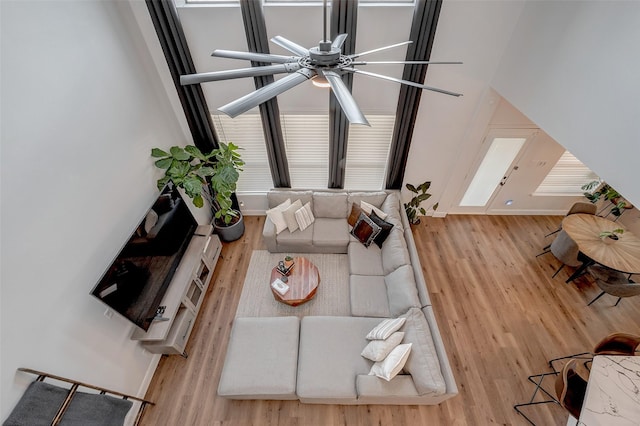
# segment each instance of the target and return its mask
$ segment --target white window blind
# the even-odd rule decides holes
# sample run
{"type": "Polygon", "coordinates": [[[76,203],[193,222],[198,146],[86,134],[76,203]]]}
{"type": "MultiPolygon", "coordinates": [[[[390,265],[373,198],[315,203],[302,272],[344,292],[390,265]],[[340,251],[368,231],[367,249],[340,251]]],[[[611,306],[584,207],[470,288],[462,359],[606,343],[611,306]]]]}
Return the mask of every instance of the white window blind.
{"type": "Polygon", "coordinates": [[[349,129],[345,177],[345,189],[356,190],[377,190],[382,189],[385,176],[387,161],[395,119],[395,115],[368,115],[367,119],[372,126],[351,125],[349,129]]]}
{"type": "Polygon", "coordinates": [[[212,115],[215,130],[220,140],[225,143],[232,142],[242,148],[240,152],[242,160],[246,163],[241,173],[237,186],[237,192],[266,192],[273,186],[264,138],[261,119],[259,114],[244,114],[232,119],[225,115],[212,115]]]}
{"type": "Polygon", "coordinates": [[[281,124],[285,143],[291,181],[291,186],[295,188],[303,188],[318,189],[327,187],[328,177],[328,162],[329,148],[328,137],[329,119],[328,115],[281,115],[281,124]]]}
{"type": "Polygon", "coordinates": [[[588,168],[575,157],[569,151],[565,151],[558,161],[532,195],[543,195],[547,196],[551,195],[560,196],[573,196],[585,193],[581,188],[585,184],[598,179],[598,176],[588,168]]]}

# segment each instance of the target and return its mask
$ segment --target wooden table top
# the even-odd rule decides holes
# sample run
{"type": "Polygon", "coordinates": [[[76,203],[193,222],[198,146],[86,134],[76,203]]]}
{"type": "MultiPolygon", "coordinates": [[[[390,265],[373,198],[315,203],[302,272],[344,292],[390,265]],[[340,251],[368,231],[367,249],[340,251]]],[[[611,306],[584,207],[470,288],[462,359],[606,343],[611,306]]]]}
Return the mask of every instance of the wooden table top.
{"type": "Polygon", "coordinates": [[[565,217],[562,223],[562,228],[576,243],[582,253],[598,263],[621,272],[632,273],[640,273],[640,239],[618,223],[595,215],[581,214],[573,214],[565,217]],[[617,241],[606,237],[601,239],[600,233],[604,231],[611,231],[621,227],[624,231],[617,241]]]}
{"type": "MultiPolygon", "coordinates": [[[[279,293],[270,286],[275,299],[283,303],[293,306],[297,306],[310,300],[315,296],[320,280],[319,272],[316,266],[309,260],[303,257],[295,257],[293,267],[287,278],[286,284],[289,286],[289,290],[283,295],[279,293]]],[[[282,275],[278,272],[276,266],[271,271],[270,284],[277,278],[282,278],[282,275]]]]}

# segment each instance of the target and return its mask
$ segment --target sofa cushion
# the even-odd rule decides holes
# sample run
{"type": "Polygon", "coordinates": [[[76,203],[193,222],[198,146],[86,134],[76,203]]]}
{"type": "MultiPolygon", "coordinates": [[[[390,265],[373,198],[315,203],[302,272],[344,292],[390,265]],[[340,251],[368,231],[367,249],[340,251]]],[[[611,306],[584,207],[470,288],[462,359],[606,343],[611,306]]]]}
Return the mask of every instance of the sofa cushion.
{"type": "Polygon", "coordinates": [[[351,274],[349,278],[351,315],[358,316],[388,318],[391,316],[385,281],[383,276],[375,276],[355,275],[351,274]]]}
{"type": "Polygon", "coordinates": [[[373,340],[368,343],[361,353],[362,356],[372,361],[376,362],[384,360],[393,349],[401,343],[404,336],[404,332],[394,332],[389,338],[382,340],[373,340]]]}
{"type": "Polygon", "coordinates": [[[282,190],[274,189],[267,192],[268,207],[272,208],[280,204],[288,199],[289,199],[293,202],[299,198],[303,205],[308,202],[312,202],[312,191],[298,191],[282,190]]]}
{"type": "Polygon", "coordinates": [[[347,216],[349,205],[347,202],[347,192],[325,192],[319,191],[313,193],[313,212],[316,217],[333,218],[339,218],[343,219],[347,216]]]}
{"type": "Polygon", "coordinates": [[[413,271],[413,268],[409,265],[404,265],[384,277],[386,288],[390,314],[395,317],[407,312],[408,309],[414,307],[421,307],[413,271]]]}
{"type": "Polygon", "coordinates": [[[350,232],[354,237],[366,247],[370,247],[369,246],[380,232],[381,228],[362,211],[354,227],[350,232]]]}
{"type": "Polygon", "coordinates": [[[218,395],[241,399],[298,399],[295,392],[296,388],[299,338],[299,319],[295,317],[263,317],[259,318],[235,318],[218,388],[218,395]]]}
{"type": "Polygon", "coordinates": [[[371,215],[374,211],[380,218],[384,219],[387,217],[387,213],[384,212],[375,206],[363,200],[364,201],[361,201],[360,205],[362,209],[367,215],[371,215]]]}
{"type": "Polygon", "coordinates": [[[394,271],[401,266],[410,264],[410,259],[403,233],[400,229],[394,228],[382,246],[381,251],[382,259],[382,263],[384,274],[388,274],[394,271]]]}
{"type": "Polygon", "coordinates": [[[403,230],[402,220],[401,216],[400,203],[399,196],[397,192],[391,192],[387,197],[381,206],[381,210],[387,214],[386,221],[393,224],[397,228],[403,230]]]}
{"type": "Polygon", "coordinates": [[[286,199],[286,200],[272,208],[266,211],[266,215],[275,225],[277,234],[281,233],[283,230],[287,228],[287,223],[284,217],[284,212],[287,208],[291,206],[291,199],[286,199]]]}
{"type": "Polygon", "coordinates": [[[286,232],[281,233],[276,236],[276,240],[278,244],[283,244],[288,245],[295,244],[300,246],[300,252],[303,252],[304,248],[312,246],[313,231],[313,227],[309,227],[304,230],[298,230],[292,233],[286,232]]]}
{"type": "Polygon", "coordinates": [[[289,232],[293,232],[300,228],[295,217],[295,212],[299,209],[303,207],[301,200],[295,200],[292,204],[283,211],[283,216],[287,226],[289,232]]]}
{"type": "Polygon", "coordinates": [[[366,339],[371,340],[383,340],[387,339],[390,335],[396,331],[401,328],[406,321],[406,318],[403,317],[401,318],[390,319],[390,318],[384,320],[379,323],[366,335],[366,339]]]}
{"type": "Polygon", "coordinates": [[[390,233],[393,228],[393,224],[386,221],[377,215],[375,211],[373,211],[370,216],[370,219],[375,223],[381,228],[380,232],[374,237],[374,242],[377,246],[381,248],[383,243],[388,237],[390,233]]]}
{"type": "Polygon", "coordinates": [[[424,315],[420,309],[416,308],[412,308],[399,318],[406,318],[406,321],[401,330],[405,332],[404,343],[413,343],[412,351],[405,365],[404,370],[412,376],[414,383],[419,395],[441,395],[445,393],[446,389],[445,382],[440,369],[440,365],[428,323],[424,315]]]}
{"type": "Polygon", "coordinates": [[[388,381],[394,378],[403,368],[411,351],[412,343],[398,345],[398,346],[393,349],[389,355],[382,361],[376,362],[372,367],[368,375],[374,375],[388,381]]]}
{"type": "Polygon", "coordinates": [[[310,202],[306,202],[304,206],[295,211],[294,215],[300,229],[300,230],[304,231],[305,230],[314,223],[315,219],[314,215],[313,215],[310,202]]]}
{"type": "Polygon", "coordinates": [[[356,223],[360,215],[363,211],[359,203],[352,203],[351,205],[351,209],[347,219],[348,224],[352,227],[355,226],[356,223]]]}
{"type": "Polygon", "coordinates": [[[387,193],[383,191],[376,192],[350,192],[348,196],[348,203],[355,203],[359,204],[364,201],[374,206],[379,208],[387,197],[387,193]]]}
{"type": "Polygon", "coordinates": [[[368,374],[372,363],[359,354],[368,342],[365,338],[370,329],[381,321],[376,318],[324,316],[307,316],[302,319],[301,326],[298,364],[297,393],[301,400],[326,399],[340,399],[353,402],[357,398],[356,387],[356,376],[360,374],[368,374]]]}
{"type": "Polygon", "coordinates": [[[385,275],[382,266],[382,253],[380,248],[375,245],[373,245],[367,248],[357,241],[353,241],[349,243],[348,250],[349,270],[351,275],[385,275]]]}
{"type": "Polygon", "coordinates": [[[313,237],[313,244],[319,246],[337,246],[346,247],[350,242],[347,222],[344,217],[339,219],[323,218],[316,218],[314,225],[313,237]]]}

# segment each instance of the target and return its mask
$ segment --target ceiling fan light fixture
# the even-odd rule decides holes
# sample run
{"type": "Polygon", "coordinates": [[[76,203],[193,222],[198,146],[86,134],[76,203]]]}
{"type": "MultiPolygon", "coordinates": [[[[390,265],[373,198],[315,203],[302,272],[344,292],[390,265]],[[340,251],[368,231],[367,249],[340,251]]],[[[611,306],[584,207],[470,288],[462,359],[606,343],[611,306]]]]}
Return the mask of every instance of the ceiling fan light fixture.
{"type": "Polygon", "coordinates": [[[317,75],[313,77],[311,81],[314,86],[321,88],[331,88],[330,84],[325,77],[318,75],[317,75]]]}

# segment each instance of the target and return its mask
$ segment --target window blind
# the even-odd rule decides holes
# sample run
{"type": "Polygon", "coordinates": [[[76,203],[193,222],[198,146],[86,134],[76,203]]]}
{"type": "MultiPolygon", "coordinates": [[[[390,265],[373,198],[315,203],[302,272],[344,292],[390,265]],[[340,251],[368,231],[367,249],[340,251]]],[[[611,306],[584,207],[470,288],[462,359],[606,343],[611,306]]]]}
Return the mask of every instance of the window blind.
{"type": "Polygon", "coordinates": [[[328,178],[328,167],[329,145],[328,139],[329,123],[329,115],[300,115],[282,114],[281,123],[288,161],[292,188],[326,189],[328,178]]]}
{"type": "Polygon", "coordinates": [[[345,179],[345,189],[358,190],[382,190],[395,119],[395,115],[367,115],[367,119],[370,123],[371,127],[356,125],[351,125],[349,129],[349,137],[347,151],[345,179]]]}
{"type": "Polygon", "coordinates": [[[260,114],[244,114],[232,119],[225,115],[212,115],[215,129],[220,140],[225,143],[232,142],[242,148],[240,152],[242,159],[245,163],[237,185],[237,192],[266,192],[273,186],[266,149],[260,114]]]}
{"type": "Polygon", "coordinates": [[[533,194],[539,196],[543,195],[547,196],[551,195],[560,196],[573,196],[585,193],[581,188],[585,184],[598,179],[598,176],[587,167],[568,151],[565,151],[558,161],[551,170],[533,194]]]}

